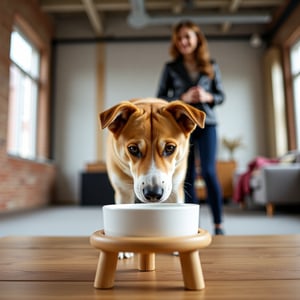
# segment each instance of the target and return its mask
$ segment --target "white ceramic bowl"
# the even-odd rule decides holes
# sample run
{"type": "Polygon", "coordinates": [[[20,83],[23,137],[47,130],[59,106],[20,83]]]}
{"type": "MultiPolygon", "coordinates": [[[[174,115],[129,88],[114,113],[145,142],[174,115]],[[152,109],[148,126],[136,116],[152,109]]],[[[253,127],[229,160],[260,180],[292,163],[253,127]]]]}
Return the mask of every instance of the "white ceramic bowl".
{"type": "Polygon", "coordinates": [[[197,235],[199,224],[199,205],[195,204],[152,203],[150,204],[116,204],[103,206],[103,222],[105,235],[111,236],[154,237],[164,236],[168,237],[173,236],[180,236],[197,235]]]}

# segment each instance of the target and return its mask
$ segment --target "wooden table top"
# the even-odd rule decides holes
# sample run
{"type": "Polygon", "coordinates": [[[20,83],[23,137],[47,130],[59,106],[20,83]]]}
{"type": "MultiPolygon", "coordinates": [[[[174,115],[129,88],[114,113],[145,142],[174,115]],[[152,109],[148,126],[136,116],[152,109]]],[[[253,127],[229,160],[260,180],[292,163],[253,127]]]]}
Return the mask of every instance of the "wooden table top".
{"type": "Polygon", "coordinates": [[[105,290],[94,289],[93,284],[99,252],[90,246],[88,237],[8,237],[0,238],[0,299],[10,300],[27,299],[33,300],[56,299],[81,299],[85,300],[94,299],[173,299],[252,299],[300,299],[300,235],[286,235],[282,236],[215,236],[209,248],[201,249],[200,255],[206,286],[205,290],[197,291],[189,291],[184,289],[179,258],[168,254],[156,254],[156,270],[151,272],[137,272],[137,257],[118,261],[114,288],[105,290]]]}

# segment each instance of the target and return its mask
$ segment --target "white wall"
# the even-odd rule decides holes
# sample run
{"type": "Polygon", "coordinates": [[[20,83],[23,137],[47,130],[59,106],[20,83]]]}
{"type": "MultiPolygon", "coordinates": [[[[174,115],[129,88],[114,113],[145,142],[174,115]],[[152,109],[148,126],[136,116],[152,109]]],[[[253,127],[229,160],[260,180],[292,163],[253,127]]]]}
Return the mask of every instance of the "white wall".
{"type": "MultiPolygon", "coordinates": [[[[264,111],[265,107],[264,101],[262,56],[264,52],[260,49],[252,49],[247,42],[210,42],[210,47],[213,57],[216,58],[220,66],[226,95],[226,100],[222,105],[217,108],[219,123],[219,138],[225,137],[234,138],[241,137],[245,146],[236,151],[236,158],[240,167],[244,168],[253,157],[266,154],[265,125],[264,121],[265,115],[264,111]]],[[[228,152],[220,146],[219,157],[224,159],[228,158],[228,152]]]]}
{"type": "Polygon", "coordinates": [[[168,43],[154,42],[135,43],[125,43],[121,44],[117,43],[108,44],[106,48],[106,66],[107,70],[106,77],[106,87],[105,96],[106,100],[105,107],[108,107],[120,101],[138,97],[155,97],[157,91],[160,74],[162,70],[163,64],[168,59],[168,43]]]}
{"type": "MultiPolygon", "coordinates": [[[[96,161],[96,137],[98,133],[96,103],[96,44],[83,44],[81,45],[57,45],[57,53],[55,85],[55,159],[59,166],[60,176],[58,187],[58,197],[60,201],[79,201],[80,181],[80,173],[84,168],[86,163],[96,161]]],[[[217,108],[219,123],[219,136],[231,138],[242,137],[246,147],[236,151],[236,158],[240,167],[245,167],[251,159],[257,155],[264,155],[265,149],[263,98],[262,69],[261,64],[262,50],[253,49],[245,42],[221,42],[211,41],[209,44],[212,55],[220,65],[226,94],[226,102],[217,108]]],[[[168,42],[149,42],[141,43],[136,42],[132,43],[111,43],[106,45],[105,86],[105,108],[109,107],[120,101],[137,97],[155,96],[163,65],[168,59],[168,42]]],[[[220,145],[219,152],[219,157],[225,159],[229,156],[220,145]]]]}
{"type": "Polygon", "coordinates": [[[57,47],[55,78],[54,89],[55,106],[54,153],[54,158],[58,168],[57,199],[62,202],[71,202],[78,201],[80,196],[80,173],[86,163],[96,159],[96,140],[97,122],[95,113],[96,109],[96,71],[95,67],[96,57],[96,49],[94,45],[66,45],[57,47]]]}

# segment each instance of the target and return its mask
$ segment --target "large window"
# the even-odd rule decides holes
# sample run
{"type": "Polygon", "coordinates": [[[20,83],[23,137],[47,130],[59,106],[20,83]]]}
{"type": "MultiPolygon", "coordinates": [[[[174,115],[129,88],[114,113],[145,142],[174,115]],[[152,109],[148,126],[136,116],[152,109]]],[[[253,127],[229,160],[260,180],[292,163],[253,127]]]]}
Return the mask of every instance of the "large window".
{"type": "Polygon", "coordinates": [[[291,65],[292,83],[294,100],[295,116],[296,137],[297,149],[300,149],[300,40],[297,41],[291,48],[291,65]]]}
{"type": "Polygon", "coordinates": [[[34,159],[37,157],[37,132],[39,88],[40,78],[40,55],[38,50],[22,32],[18,28],[14,28],[11,35],[11,40],[10,57],[11,61],[10,72],[10,84],[9,107],[8,137],[8,141],[7,145],[9,154],[15,155],[23,158],[34,159]]]}

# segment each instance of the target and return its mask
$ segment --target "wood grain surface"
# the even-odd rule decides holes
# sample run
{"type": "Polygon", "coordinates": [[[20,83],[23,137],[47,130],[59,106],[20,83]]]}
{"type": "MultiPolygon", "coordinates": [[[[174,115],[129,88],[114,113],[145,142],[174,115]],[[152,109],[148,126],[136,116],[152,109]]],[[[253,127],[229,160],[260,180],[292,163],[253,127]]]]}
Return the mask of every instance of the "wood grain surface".
{"type": "Polygon", "coordinates": [[[212,245],[199,251],[206,285],[206,289],[199,291],[187,291],[184,287],[179,257],[167,254],[156,254],[156,270],[149,272],[141,272],[137,270],[138,262],[137,255],[133,258],[118,261],[114,288],[105,290],[94,289],[93,284],[99,252],[89,245],[89,237],[5,237],[0,239],[0,299],[7,300],[28,299],[32,300],[37,299],[131,299],[240,299],[299,299],[300,291],[300,235],[286,235],[284,236],[221,236],[213,237],[212,245]]]}

